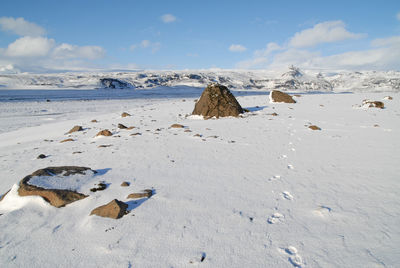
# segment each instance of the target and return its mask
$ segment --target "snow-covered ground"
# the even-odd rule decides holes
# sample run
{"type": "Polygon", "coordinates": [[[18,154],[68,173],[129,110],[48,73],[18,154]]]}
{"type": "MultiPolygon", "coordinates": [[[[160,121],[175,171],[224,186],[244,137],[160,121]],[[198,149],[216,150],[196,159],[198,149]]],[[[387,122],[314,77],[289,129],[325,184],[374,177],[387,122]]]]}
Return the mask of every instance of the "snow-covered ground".
{"type": "Polygon", "coordinates": [[[204,120],[190,115],[201,92],[197,87],[170,91],[176,94],[147,95],[138,91],[133,95],[115,99],[100,98],[92,100],[0,102],[0,194],[15,186],[0,204],[0,267],[190,267],[194,266],[211,267],[397,267],[400,261],[400,138],[400,93],[348,93],[302,94],[296,97],[297,104],[270,103],[267,91],[233,92],[242,106],[251,111],[242,117],[204,120]],[[99,172],[92,184],[105,181],[110,187],[60,209],[53,207],[38,197],[17,197],[16,185],[22,178],[40,168],[66,165],[87,166],[99,172]],[[89,215],[91,210],[114,199],[127,202],[132,212],[118,220],[89,215]],[[155,193],[150,199],[126,200],[127,194],[153,188],[155,193]],[[359,107],[364,99],[384,101],[386,109],[359,107]],[[112,137],[94,137],[103,128],[114,132],[112,137]],[[83,125],[84,131],[66,134],[75,125],[83,125]],[[130,130],[116,128],[118,123],[136,127],[130,130]],[[182,129],[168,128],[175,122],[187,127],[182,129]],[[122,181],[132,182],[129,187],[120,187],[122,181]],[[308,125],[317,125],[321,130],[312,131],[308,125]],[[121,112],[131,113],[131,117],[121,118],[121,112]],[[76,141],[59,143],[69,137],[76,141]],[[36,159],[39,154],[48,155],[43,159],[36,159]],[[384,99],[389,94],[394,100],[384,99]]]}

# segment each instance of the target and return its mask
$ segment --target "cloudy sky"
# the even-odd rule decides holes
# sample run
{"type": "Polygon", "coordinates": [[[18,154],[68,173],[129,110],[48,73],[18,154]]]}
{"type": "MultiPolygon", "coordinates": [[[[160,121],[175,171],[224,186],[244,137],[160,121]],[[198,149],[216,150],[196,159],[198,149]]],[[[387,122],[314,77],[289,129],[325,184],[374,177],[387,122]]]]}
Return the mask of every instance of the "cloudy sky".
{"type": "Polygon", "coordinates": [[[15,70],[37,72],[72,70],[153,69],[207,69],[211,68],[244,69],[271,69],[284,68],[292,64],[309,69],[400,70],[400,4],[399,0],[371,1],[288,1],[207,1],[183,0],[179,1],[77,0],[59,1],[1,0],[0,17],[0,73],[15,70]]]}

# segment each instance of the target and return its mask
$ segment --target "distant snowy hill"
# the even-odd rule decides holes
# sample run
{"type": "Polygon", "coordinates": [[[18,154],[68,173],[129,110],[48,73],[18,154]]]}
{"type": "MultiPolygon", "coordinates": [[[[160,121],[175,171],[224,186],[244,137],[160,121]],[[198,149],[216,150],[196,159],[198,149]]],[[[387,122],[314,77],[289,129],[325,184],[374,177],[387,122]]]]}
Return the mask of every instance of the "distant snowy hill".
{"type": "Polygon", "coordinates": [[[235,90],[257,90],[268,91],[274,89],[285,91],[317,91],[321,92],[340,91],[400,91],[400,72],[394,71],[375,71],[353,72],[346,71],[324,72],[301,70],[291,65],[286,72],[259,70],[246,71],[242,70],[209,70],[175,71],[148,71],[126,72],[82,73],[31,74],[0,74],[0,88],[17,89],[87,89],[110,88],[147,89],[162,86],[172,87],[177,86],[206,87],[210,82],[217,82],[235,90]]]}

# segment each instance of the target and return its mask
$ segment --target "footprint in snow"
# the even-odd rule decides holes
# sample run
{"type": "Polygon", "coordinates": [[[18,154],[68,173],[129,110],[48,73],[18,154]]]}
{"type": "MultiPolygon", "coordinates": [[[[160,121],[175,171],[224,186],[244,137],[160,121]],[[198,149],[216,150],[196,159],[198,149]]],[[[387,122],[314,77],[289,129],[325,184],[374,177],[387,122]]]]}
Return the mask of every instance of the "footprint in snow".
{"type": "Polygon", "coordinates": [[[284,215],[281,214],[277,212],[275,213],[268,218],[267,222],[270,224],[274,224],[279,222],[283,222],[284,218],[284,215]]]}
{"type": "Polygon", "coordinates": [[[275,175],[273,176],[268,180],[270,181],[274,181],[279,179],[282,177],[279,175],[275,175]]]}
{"type": "Polygon", "coordinates": [[[290,164],[288,164],[287,167],[289,169],[294,169],[294,166],[290,164]]]}
{"type": "Polygon", "coordinates": [[[293,200],[293,196],[289,193],[291,192],[285,191],[283,192],[282,193],[282,197],[285,199],[289,200],[293,200]]]}
{"type": "Polygon", "coordinates": [[[280,248],[278,249],[281,253],[289,255],[288,261],[295,267],[296,267],[300,268],[304,266],[304,263],[301,256],[298,254],[298,250],[293,246],[289,246],[288,248],[280,248]]]}
{"type": "Polygon", "coordinates": [[[195,260],[190,260],[189,263],[193,265],[198,265],[203,262],[204,262],[206,257],[206,253],[204,252],[202,252],[199,258],[195,258],[195,260]]]}
{"type": "Polygon", "coordinates": [[[321,206],[319,207],[313,211],[315,215],[322,217],[325,217],[330,215],[332,210],[332,208],[325,206],[321,206]]]}

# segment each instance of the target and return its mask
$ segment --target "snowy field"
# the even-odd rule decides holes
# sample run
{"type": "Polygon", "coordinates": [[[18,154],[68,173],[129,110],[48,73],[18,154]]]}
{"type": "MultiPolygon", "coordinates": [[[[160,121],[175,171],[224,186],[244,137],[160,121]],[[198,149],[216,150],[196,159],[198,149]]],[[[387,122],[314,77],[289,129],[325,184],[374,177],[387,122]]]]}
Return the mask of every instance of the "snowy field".
{"type": "Polygon", "coordinates": [[[98,91],[94,96],[74,95],[70,98],[59,96],[63,92],[42,92],[43,99],[12,99],[0,101],[0,195],[13,188],[0,204],[0,267],[305,267],[400,267],[400,94],[394,92],[301,94],[295,98],[296,104],[269,103],[268,91],[233,92],[240,104],[251,111],[241,117],[204,120],[190,115],[194,107],[194,100],[200,97],[203,88],[176,88],[169,91],[133,91],[114,97],[98,91]],[[106,189],[62,208],[55,208],[38,197],[19,197],[16,192],[18,181],[40,168],[65,165],[86,166],[98,171],[94,183],[104,181],[110,186],[106,189]],[[132,212],[117,220],[88,215],[91,210],[116,198],[127,203],[132,212]],[[155,193],[150,199],[126,200],[127,194],[153,188],[155,193]],[[386,109],[359,107],[364,99],[383,101],[386,109]],[[114,134],[110,137],[94,137],[102,129],[108,129],[114,134]],[[75,125],[83,125],[84,131],[66,134],[75,125]],[[136,127],[130,130],[116,128],[119,123],[136,127]],[[182,129],[169,128],[174,123],[185,125],[182,129]],[[132,182],[129,187],[120,187],[122,181],[132,182]],[[310,130],[308,125],[317,125],[321,130],[310,130]],[[127,112],[133,116],[122,118],[121,112],[127,112]],[[38,154],[45,154],[47,158],[37,159],[38,154]],[[69,137],[75,141],[59,143],[69,137]],[[389,94],[394,100],[385,99],[389,94]]]}

